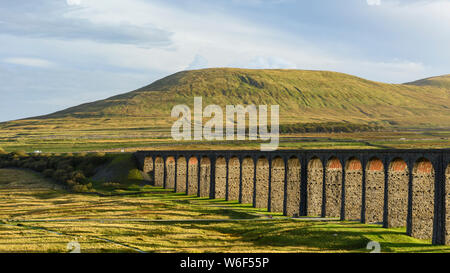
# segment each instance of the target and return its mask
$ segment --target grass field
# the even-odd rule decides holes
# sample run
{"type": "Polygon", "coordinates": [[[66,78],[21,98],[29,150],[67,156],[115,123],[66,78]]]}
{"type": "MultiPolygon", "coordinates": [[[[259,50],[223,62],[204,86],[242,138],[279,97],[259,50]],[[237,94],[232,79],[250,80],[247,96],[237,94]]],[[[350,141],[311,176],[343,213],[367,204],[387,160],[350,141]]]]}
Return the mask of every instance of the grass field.
{"type": "Polygon", "coordinates": [[[305,219],[291,219],[243,204],[221,200],[211,200],[174,193],[147,185],[120,191],[122,195],[100,196],[92,194],[78,194],[66,192],[52,181],[43,178],[40,174],[20,169],[0,169],[0,252],[68,252],[67,243],[75,241],[80,244],[81,252],[370,252],[366,248],[368,241],[378,241],[381,245],[381,252],[450,252],[450,246],[432,246],[429,241],[418,240],[405,235],[405,229],[384,229],[377,225],[364,225],[356,222],[316,221],[305,219]]]}
{"type": "MultiPolygon", "coordinates": [[[[129,152],[138,150],[157,149],[260,149],[260,141],[215,141],[211,142],[199,141],[175,141],[170,137],[169,128],[161,129],[154,127],[146,127],[138,121],[130,121],[118,124],[104,124],[98,119],[98,123],[73,126],[66,128],[63,121],[60,121],[63,128],[57,129],[59,122],[51,126],[35,124],[35,130],[20,123],[16,126],[7,128],[0,126],[0,147],[8,152],[20,150],[31,152],[38,150],[45,152],[59,153],[89,151],[119,151],[123,150],[129,152]],[[135,124],[127,127],[123,124],[135,124]]],[[[450,148],[450,130],[405,130],[401,131],[338,133],[320,133],[286,134],[280,136],[279,149],[322,149],[326,148],[343,149],[415,148],[450,148]]]]}

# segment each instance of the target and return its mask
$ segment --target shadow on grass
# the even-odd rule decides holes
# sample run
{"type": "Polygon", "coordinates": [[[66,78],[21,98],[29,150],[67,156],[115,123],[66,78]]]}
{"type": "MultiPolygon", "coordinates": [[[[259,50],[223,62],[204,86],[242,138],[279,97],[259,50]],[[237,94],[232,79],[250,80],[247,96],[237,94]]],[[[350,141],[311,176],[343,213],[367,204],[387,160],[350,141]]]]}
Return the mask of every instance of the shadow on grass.
{"type": "Polygon", "coordinates": [[[282,221],[260,222],[207,223],[193,223],[188,227],[218,232],[230,235],[234,237],[238,237],[240,241],[250,243],[254,246],[279,247],[302,247],[313,250],[328,251],[334,252],[338,251],[361,252],[370,252],[366,249],[367,243],[378,237],[383,252],[435,252],[450,251],[449,246],[434,246],[426,241],[422,242],[408,236],[403,232],[399,230],[394,230],[384,229],[380,227],[363,227],[359,225],[352,226],[351,223],[341,228],[339,223],[333,223],[335,224],[311,222],[300,223],[289,220],[280,220],[282,221]]]}
{"type": "Polygon", "coordinates": [[[231,219],[252,219],[259,218],[259,216],[254,215],[247,213],[249,212],[238,211],[231,209],[216,209],[212,210],[204,209],[197,209],[196,211],[203,214],[212,214],[229,217],[231,219]]]}

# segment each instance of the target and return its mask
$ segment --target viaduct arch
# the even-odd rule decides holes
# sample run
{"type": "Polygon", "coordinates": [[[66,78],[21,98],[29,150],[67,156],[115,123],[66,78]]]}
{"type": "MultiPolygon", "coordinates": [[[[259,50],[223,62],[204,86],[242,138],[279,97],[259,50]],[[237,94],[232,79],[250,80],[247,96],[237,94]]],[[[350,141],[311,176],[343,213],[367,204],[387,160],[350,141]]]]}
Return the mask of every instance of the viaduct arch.
{"type": "Polygon", "coordinates": [[[251,204],[258,208],[263,208],[289,216],[313,216],[336,217],[342,220],[356,220],[365,223],[379,223],[386,227],[406,227],[407,234],[413,237],[423,239],[432,239],[433,244],[450,244],[450,148],[437,150],[281,150],[272,152],[252,151],[139,151],[134,154],[141,169],[154,181],[154,185],[197,196],[230,200],[251,204]]]}

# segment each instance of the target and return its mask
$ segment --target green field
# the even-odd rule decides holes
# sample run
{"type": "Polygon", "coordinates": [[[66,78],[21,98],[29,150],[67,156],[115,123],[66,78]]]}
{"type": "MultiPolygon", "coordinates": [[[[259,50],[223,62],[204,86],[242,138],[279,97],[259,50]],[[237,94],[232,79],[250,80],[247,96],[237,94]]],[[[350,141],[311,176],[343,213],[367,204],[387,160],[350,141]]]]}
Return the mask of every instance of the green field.
{"type": "Polygon", "coordinates": [[[40,174],[20,169],[0,169],[0,252],[68,252],[67,244],[74,241],[79,243],[81,252],[370,252],[366,248],[368,241],[376,241],[380,243],[382,252],[450,252],[450,246],[432,246],[429,241],[418,240],[405,235],[405,229],[384,229],[377,225],[364,225],[356,222],[316,221],[305,219],[291,219],[243,204],[221,200],[212,200],[174,193],[147,185],[114,191],[116,195],[100,196],[93,194],[78,194],[66,191],[53,181],[43,178],[40,174]]]}
{"type": "MultiPolygon", "coordinates": [[[[129,152],[138,150],[171,149],[209,149],[213,150],[228,149],[260,149],[260,141],[214,141],[210,142],[202,141],[175,141],[166,136],[161,136],[152,129],[135,127],[120,128],[119,125],[103,125],[99,124],[99,129],[65,128],[58,131],[53,131],[43,125],[39,126],[45,128],[33,130],[26,128],[0,129],[0,147],[9,152],[21,150],[28,152],[33,152],[37,150],[44,152],[57,153],[92,151],[120,152],[122,150],[129,152]],[[101,126],[110,127],[102,130],[101,126]]],[[[444,148],[450,147],[450,130],[406,130],[394,132],[390,131],[374,132],[326,133],[281,134],[279,148],[284,149],[368,149],[403,148],[409,149],[444,148]]]]}

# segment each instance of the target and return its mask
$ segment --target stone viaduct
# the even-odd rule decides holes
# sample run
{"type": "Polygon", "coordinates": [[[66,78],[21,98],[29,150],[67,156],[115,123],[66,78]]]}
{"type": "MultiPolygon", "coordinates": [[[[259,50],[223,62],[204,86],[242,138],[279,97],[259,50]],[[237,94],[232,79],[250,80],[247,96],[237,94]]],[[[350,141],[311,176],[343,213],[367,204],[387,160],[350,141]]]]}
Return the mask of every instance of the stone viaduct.
{"type": "Polygon", "coordinates": [[[281,150],[272,152],[252,151],[140,151],[134,153],[141,169],[153,176],[155,185],[172,189],[176,192],[184,192],[189,195],[213,198],[223,198],[251,204],[258,208],[266,208],[272,212],[281,212],[288,217],[309,216],[334,217],[343,220],[356,220],[365,223],[382,223],[384,227],[406,227],[407,234],[413,237],[423,239],[432,239],[432,244],[450,244],[450,148],[439,150],[281,150]]]}

